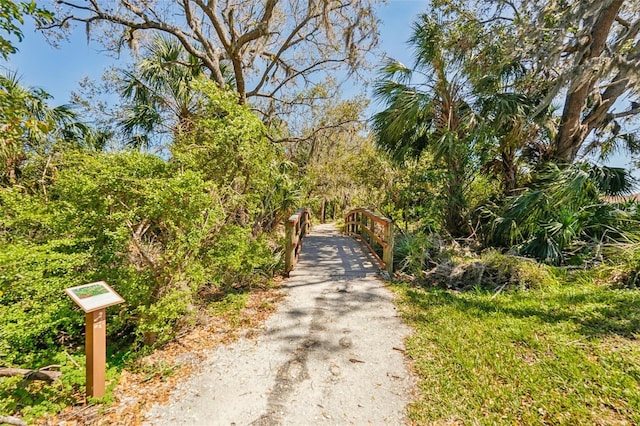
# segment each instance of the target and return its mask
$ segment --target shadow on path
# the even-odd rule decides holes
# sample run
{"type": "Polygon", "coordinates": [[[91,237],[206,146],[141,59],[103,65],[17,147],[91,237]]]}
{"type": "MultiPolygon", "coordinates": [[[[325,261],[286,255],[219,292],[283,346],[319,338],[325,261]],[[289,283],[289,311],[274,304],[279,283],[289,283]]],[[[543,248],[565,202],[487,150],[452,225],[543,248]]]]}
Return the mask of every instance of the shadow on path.
{"type": "Polygon", "coordinates": [[[303,246],[298,263],[289,276],[293,278],[298,277],[362,277],[372,275],[376,275],[379,271],[374,260],[357,241],[352,238],[339,234],[334,224],[322,224],[313,228],[311,233],[304,239],[303,246]]]}
{"type": "Polygon", "coordinates": [[[339,235],[332,225],[322,225],[314,228],[305,241],[299,263],[283,286],[287,295],[276,313],[266,322],[262,331],[212,351],[199,373],[182,383],[175,391],[167,406],[155,406],[147,415],[148,424],[217,425],[252,425],[376,424],[382,425],[406,423],[404,408],[411,399],[414,389],[414,382],[407,369],[403,355],[404,341],[410,330],[401,322],[392,302],[393,296],[376,276],[378,270],[373,261],[353,239],[339,235]]]}

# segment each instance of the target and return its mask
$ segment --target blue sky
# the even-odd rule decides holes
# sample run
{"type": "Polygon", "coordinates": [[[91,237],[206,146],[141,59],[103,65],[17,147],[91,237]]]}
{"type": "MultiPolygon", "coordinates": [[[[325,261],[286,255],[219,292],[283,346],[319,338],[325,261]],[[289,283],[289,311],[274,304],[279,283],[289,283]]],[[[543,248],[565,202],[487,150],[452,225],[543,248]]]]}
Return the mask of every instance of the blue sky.
{"type": "MultiPolygon", "coordinates": [[[[69,42],[61,41],[58,49],[49,45],[42,34],[35,30],[29,21],[24,26],[24,41],[18,44],[19,52],[11,57],[7,63],[0,62],[1,66],[17,72],[23,85],[42,88],[54,97],[53,105],[65,104],[69,101],[71,91],[76,90],[79,82],[86,76],[97,81],[110,65],[121,64],[129,58],[115,59],[102,49],[101,45],[95,42],[88,44],[83,28],[77,27],[72,34],[69,42]]],[[[402,61],[410,61],[410,53],[407,48],[406,41],[410,35],[412,23],[417,15],[425,10],[426,0],[391,0],[385,5],[381,6],[379,16],[381,20],[379,58],[385,53],[402,61]]]]}
{"type": "MultiPolygon", "coordinates": [[[[78,88],[78,84],[85,76],[98,81],[105,70],[111,65],[117,64],[124,65],[128,58],[116,59],[102,49],[101,45],[95,42],[88,44],[83,27],[76,28],[68,42],[61,41],[58,49],[48,44],[43,35],[35,30],[29,21],[24,26],[24,41],[18,44],[19,52],[11,56],[8,62],[3,62],[0,58],[0,66],[17,72],[23,85],[42,88],[53,96],[52,106],[69,103],[70,93],[78,88]]],[[[411,34],[411,26],[418,14],[426,11],[427,0],[388,0],[386,5],[381,6],[378,14],[381,22],[380,29],[380,45],[376,54],[377,60],[381,60],[385,54],[409,65],[412,63],[412,53],[406,42],[411,34]]],[[[617,155],[608,162],[613,166],[628,167],[630,159],[622,155],[617,155]]],[[[346,96],[354,95],[360,88],[343,86],[346,96]]],[[[371,113],[375,112],[379,107],[374,104],[368,109],[371,113]]]]}

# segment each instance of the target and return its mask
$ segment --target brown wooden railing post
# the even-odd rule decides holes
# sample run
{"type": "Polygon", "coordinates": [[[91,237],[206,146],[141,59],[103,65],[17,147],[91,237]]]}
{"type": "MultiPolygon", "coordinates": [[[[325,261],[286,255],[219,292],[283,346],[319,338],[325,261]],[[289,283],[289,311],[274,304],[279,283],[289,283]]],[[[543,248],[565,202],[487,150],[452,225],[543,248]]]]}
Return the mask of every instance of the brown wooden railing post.
{"type": "Polygon", "coordinates": [[[393,271],[393,261],[394,239],[394,224],[390,220],[385,228],[384,234],[384,239],[387,243],[387,245],[383,250],[383,262],[385,263],[387,272],[392,275],[393,271]]]}
{"type": "Polygon", "coordinates": [[[294,268],[297,262],[302,246],[303,240],[310,230],[310,211],[306,208],[301,208],[294,213],[285,223],[285,237],[286,241],[285,254],[285,273],[288,275],[294,268]]]}
{"type": "Polygon", "coordinates": [[[286,239],[285,260],[285,272],[288,274],[293,268],[295,261],[295,229],[295,223],[288,219],[285,224],[286,239]]]}

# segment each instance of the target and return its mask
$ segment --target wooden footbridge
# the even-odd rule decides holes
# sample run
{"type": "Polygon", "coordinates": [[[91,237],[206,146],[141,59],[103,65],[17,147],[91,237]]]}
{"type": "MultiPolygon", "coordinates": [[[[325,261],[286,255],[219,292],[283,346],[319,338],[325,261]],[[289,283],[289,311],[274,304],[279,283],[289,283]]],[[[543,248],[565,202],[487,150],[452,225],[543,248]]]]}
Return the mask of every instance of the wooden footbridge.
{"type": "Polygon", "coordinates": [[[330,224],[314,228],[314,233],[310,235],[311,217],[309,209],[301,208],[286,221],[286,248],[285,255],[286,271],[289,276],[296,267],[295,275],[331,275],[342,276],[352,274],[365,274],[376,270],[375,262],[380,268],[391,274],[393,270],[394,227],[391,220],[366,209],[353,209],[345,215],[343,233],[339,234],[334,226],[330,224]],[[356,240],[366,247],[372,260],[358,246],[356,240]],[[305,256],[300,260],[303,243],[305,247],[305,256]]]}

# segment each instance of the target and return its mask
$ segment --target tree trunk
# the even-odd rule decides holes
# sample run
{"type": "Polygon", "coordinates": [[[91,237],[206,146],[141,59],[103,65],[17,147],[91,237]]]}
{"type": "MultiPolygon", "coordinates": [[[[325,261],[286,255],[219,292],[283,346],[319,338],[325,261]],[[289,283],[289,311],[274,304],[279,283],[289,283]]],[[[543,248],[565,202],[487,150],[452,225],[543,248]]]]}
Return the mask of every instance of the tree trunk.
{"type": "Polygon", "coordinates": [[[508,196],[516,189],[517,185],[517,167],[515,163],[515,153],[511,150],[506,150],[501,153],[502,161],[502,167],[504,190],[504,194],[508,196]]]}
{"type": "MultiPolygon", "coordinates": [[[[587,126],[582,123],[582,113],[585,107],[588,96],[592,92],[598,75],[587,78],[581,82],[576,89],[569,92],[565,100],[559,131],[554,143],[552,156],[556,160],[563,163],[569,163],[573,162],[590,130],[587,126]]],[[[584,65],[590,60],[601,56],[606,45],[607,38],[611,30],[612,25],[624,0],[613,0],[607,7],[603,9],[597,19],[589,36],[590,42],[577,65],[584,65]]],[[[577,75],[576,79],[585,78],[584,75],[577,75]]]]}
{"type": "Polygon", "coordinates": [[[468,225],[463,214],[466,204],[463,187],[464,185],[462,172],[453,169],[449,178],[445,212],[445,227],[452,237],[462,237],[468,235],[468,225]]]}

